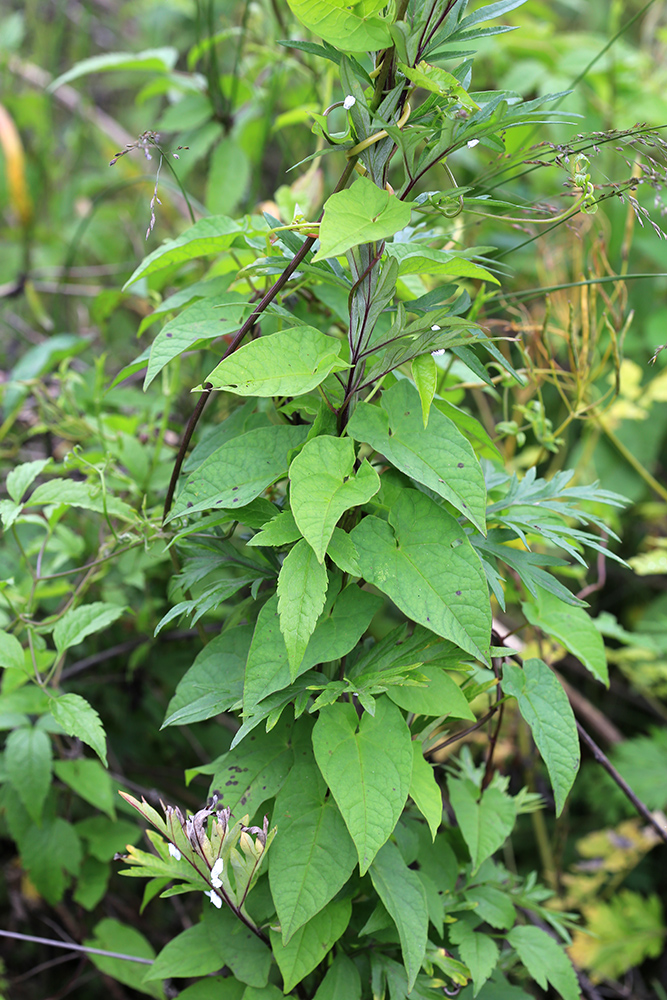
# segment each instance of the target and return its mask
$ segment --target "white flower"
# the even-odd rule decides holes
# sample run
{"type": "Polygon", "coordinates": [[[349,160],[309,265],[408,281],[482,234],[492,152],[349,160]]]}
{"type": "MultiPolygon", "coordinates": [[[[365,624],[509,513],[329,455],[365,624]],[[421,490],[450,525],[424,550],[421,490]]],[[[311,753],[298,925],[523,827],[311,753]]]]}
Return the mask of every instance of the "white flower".
{"type": "Polygon", "coordinates": [[[441,330],[441,327],[439,325],[435,324],[431,326],[431,330],[433,331],[437,331],[441,330]]]}
{"type": "Polygon", "coordinates": [[[204,893],[207,897],[208,896],[212,904],[217,908],[221,908],[222,902],[221,898],[215,893],[211,890],[204,893]]]}
{"type": "Polygon", "coordinates": [[[219,876],[222,872],[223,868],[223,862],[222,858],[218,858],[215,862],[211,871],[211,885],[217,888],[222,887],[222,882],[219,876]]]}
{"type": "Polygon", "coordinates": [[[347,95],[344,100],[343,104],[344,110],[350,110],[356,103],[356,98],[351,95],[347,95]]]}
{"type": "Polygon", "coordinates": [[[445,350],[444,348],[442,349],[438,349],[432,352],[431,353],[433,357],[436,357],[441,356],[445,354],[445,350]]]}
{"type": "Polygon", "coordinates": [[[469,148],[473,148],[479,143],[479,139],[472,139],[467,142],[467,147],[469,148]]]}
{"type": "Polygon", "coordinates": [[[180,850],[171,843],[168,844],[169,853],[175,860],[180,861],[182,857],[180,850]]]}

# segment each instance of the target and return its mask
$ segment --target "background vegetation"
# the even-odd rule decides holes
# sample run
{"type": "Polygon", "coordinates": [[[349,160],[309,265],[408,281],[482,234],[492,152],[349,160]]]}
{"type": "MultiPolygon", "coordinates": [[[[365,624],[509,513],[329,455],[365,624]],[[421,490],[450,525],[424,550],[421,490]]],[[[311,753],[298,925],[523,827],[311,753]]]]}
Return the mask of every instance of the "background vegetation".
{"type": "MultiPolygon", "coordinates": [[[[0,24],[0,169],[1,477],[4,532],[0,557],[0,629],[34,624],[28,656],[64,693],[85,698],[102,717],[108,740],[108,772],[50,711],[48,698],[32,684],[11,640],[1,644],[0,724],[8,737],[0,777],[3,929],[150,957],[199,919],[200,903],[185,895],[154,901],[137,880],[120,878],[114,854],[144,843],[134,810],[116,794],[119,789],[196,810],[207,797],[212,762],[228,748],[237,724],[225,712],[203,722],[161,729],[179,683],[206,639],[244,604],[211,606],[195,621],[169,609],[205,592],[206,578],[178,576],[158,525],[174,462],[194,402],[190,390],[216,365],[225,344],[210,339],[170,363],[154,360],[146,392],[141,388],[156,321],[192,299],[192,284],[205,277],[246,297],[263,285],[264,275],[235,276],[257,253],[242,247],[216,261],[174,266],[121,289],[145,255],[206,214],[273,218],[315,220],[341,174],[336,155],[303,162],[314,149],[311,115],[342,99],[335,66],[276,40],[307,37],[283,2],[33,2],[5,6],[0,24]],[[48,629],[85,596],[98,615],[52,642],[48,629]],[[26,720],[41,720],[18,773],[16,746],[26,720]],[[143,511],[143,533],[125,534],[123,502],[143,511]],[[14,508],[34,481],[43,492],[17,525],[14,508]]],[[[513,221],[494,221],[479,201],[457,219],[456,238],[467,245],[495,247],[503,285],[475,297],[471,315],[495,336],[512,338],[512,361],[526,381],[522,387],[495,368],[490,382],[454,354],[439,369],[438,393],[477,418],[497,447],[509,474],[534,469],[547,480],[567,468],[582,489],[595,482],[630,499],[628,508],[613,511],[592,571],[574,561],[558,577],[587,600],[605,644],[611,679],[608,690],[596,683],[568,642],[543,638],[518,611],[519,580],[499,623],[530,653],[557,667],[578,717],[650,810],[667,807],[667,543],[666,538],[667,344],[667,247],[662,234],[665,152],[655,128],[667,122],[667,14],[663,3],[527,3],[501,18],[520,29],[476,42],[474,90],[509,89],[527,99],[571,89],[559,105],[563,123],[528,124],[507,133],[505,153],[479,145],[457,154],[458,186],[526,207],[513,221]],[[538,227],[525,218],[531,206],[556,219],[566,208],[576,150],[586,154],[598,212],[538,227]]],[[[501,853],[505,868],[522,878],[534,871],[551,890],[553,912],[577,917],[570,950],[585,996],[663,1000],[667,995],[664,845],[589,754],[560,819],[549,809],[522,815],[501,853]]],[[[8,997],[135,996],[145,970],[116,959],[59,954],[45,943],[3,941],[8,997]]],[[[524,785],[551,800],[550,786],[523,722],[508,712],[495,744],[495,763],[517,792],[524,785]]],[[[196,431],[200,450],[231,410],[230,397],[220,393],[196,431]]],[[[485,759],[491,734],[483,728],[464,737],[475,763],[485,759]]],[[[389,606],[373,625],[378,641],[396,624],[389,606]]],[[[232,309],[225,336],[234,334],[244,316],[232,309]]],[[[99,746],[100,734],[91,715],[88,745],[99,746]]],[[[473,707],[481,719],[488,705],[483,693],[473,707]]]]}

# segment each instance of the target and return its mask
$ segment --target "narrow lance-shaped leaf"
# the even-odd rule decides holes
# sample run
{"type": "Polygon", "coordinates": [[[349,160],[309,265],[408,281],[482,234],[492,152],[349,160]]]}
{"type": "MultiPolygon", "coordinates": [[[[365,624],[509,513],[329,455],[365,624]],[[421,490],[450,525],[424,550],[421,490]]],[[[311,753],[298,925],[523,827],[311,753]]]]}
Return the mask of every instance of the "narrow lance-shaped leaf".
{"type": "Polygon", "coordinates": [[[181,263],[194,258],[219,254],[231,247],[235,239],[242,233],[242,229],[237,222],[225,216],[210,216],[199,220],[175,239],[166,241],[143,260],[124,285],[123,291],[140,278],[169,266],[181,263]]]}
{"type": "Polygon", "coordinates": [[[273,821],[278,826],[278,834],[272,847],[269,880],[285,944],[297,929],[310,919],[332,899],[350,877],[357,861],[357,854],[340,812],[332,798],[311,754],[297,754],[297,761],[277,798],[273,821]]]}
{"type": "Polygon", "coordinates": [[[418,874],[407,867],[397,847],[392,843],[387,843],[378,853],[370,868],[372,882],[383,904],[393,919],[398,931],[408,982],[408,992],[413,987],[425,955],[428,925],[428,912],[425,891],[418,874]]]}
{"type": "Polygon", "coordinates": [[[523,670],[513,663],[506,663],[503,669],[503,692],[517,699],[519,710],[530,728],[537,747],[548,770],[554,792],[557,817],[561,814],[567,796],[574,782],[580,763],[580,750],[575,718],[566,693],[552,670],[541,659],[531,658],[524,661],[523,670]]]}
{"type": "Polygon", "coordinates": [[[338,438],[321,435],[307,442],[292,463],[289,472],[291,483],[291,503],[294,519],[302,534],[315,551],[318,560],[322,562],[336,525],[342,514],[348,509],[368,502],[380,489],[380,478],[367,461],[362,463],[357,473],[353,475],[355,456],[353,442],[348,438],[338,438]]]}
{"type": "Polygon", "coordinates": [[[582,662],[592,674],[606,686],[610,684],[603,639],[589,615],[584,609],[567,605],[556,596],[542,588],[536,588],[538,596],[536,601],[522,604],[522,610],[530,623],[554,638],[582,662]]]}
{"type": "Polygon", "coordinates": [[[284,559],[278,579],[278,612],[280,619],[280,628],[284,638],[290,665],[290,677],[294,680],[309,642],[325,603],[328,581],[326,568],[319,562],[315,553],[306,540],[302,538],[284,559]]]}

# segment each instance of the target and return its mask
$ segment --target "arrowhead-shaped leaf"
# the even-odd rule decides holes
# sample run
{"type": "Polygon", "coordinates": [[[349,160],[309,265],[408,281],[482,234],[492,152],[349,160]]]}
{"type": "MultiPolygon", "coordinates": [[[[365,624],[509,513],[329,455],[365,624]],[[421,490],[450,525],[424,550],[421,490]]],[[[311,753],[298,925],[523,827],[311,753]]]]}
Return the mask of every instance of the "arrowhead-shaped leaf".
{"type": "Polygon", "coordinates": [[[195,474],[187,477],[185,486],[179,494],[167,521],[184,514],[215,508],[239,508],[249,503],[261,494],[265,488],[286,474],[288,453],[303,442],[307,435],[308,427],[285,425],[280,425],[255,429],[227,441],[203,461],[195,474]]]}
{"type": "Polygon", "coordinates": [[[288,0],[289,7],[305,26],[331,44],[345,52],[364,52],[387,47],[392,43],[387,24],[377,17],[372,16],[384,8],[384,0],[320,0],[288,0]]]}
{"type": "Polygon", "coordinates": [[[425,495],[412,490],[404,490],[393,505],[387,521],[371,516],[365,518],[350,534],[359,554],[359,563],[364,578],[384,592],[406,615],[480,659],[487,660],[490,636],[491,612],[486,581],[480,561],[463,530],[454,518],[425,495]]]}
{"type": "Polygon", "coordinates": [[[351,704],[337,703],[321,710],[313,732],[313,746],[317,763],[334,797],[357,849],[361,873],[366,872],[378,851],[392,833],[404,806],[412,779],[413,753],[409,730],[401,713],[386,697],[377,699],[375,716],[364,713],[360,720],[351,704]]]}
{"type": "Polygon", "coordinates": [[[313,258],[314,262],[341,255],[351,248],[360,244],[380,241],[392,236],[410,223],[411,206],[366,178],[359,178],[351,187],[333,195],[325,202],[323,219],[319,231],[320,248],[313,258]]]}
{"type": "Polygon", "coordinates": [[[419,394],[409,380],[402,379],[382,396],[381,406],[359,403],[348,425],[348,433],[357,440],[368,443],[401,471],[447,500],[481,530],[485,534],[486,489],[480,464],[470,444],[452,421],[437,409],[431,411],[428,427],[424,427],[419,394]]]}
{"type": "MultiPolygon", "coordinates": [[[[338,596],[331,613],[320,620],[309,642],[305,655],[297,672],[298,677],[315,665],[338,659],[352,650],[366,630],[382,603],[381,598],[360,589],[352,583],[338,596]]],[[[286,645],[279,626],[276,595],[268,600],[261,610],[257,620],[245,671],[244,698],[244,715],[250,714],[259,702],[273,693],[289,686],[291,680],[286,645]]]]}
{"type": "Polygon", "coordinates": [[[448,785],[450,799],[458,823],[471,855],[473,875],[481,864],[500,847],[511,833],[516,816],[516,807],[514,801],[495,787],[488,787],[480,796],[468,780],[450,779],[448,785]]]}
{"type": "Polygon", "coordinates": [[[292,463],[289,472],[292,487],[290,500],[294,518],[301,532],[313,548],[319,561],[322,562],[337,522],[346,510],[367,503],[380,489],[380,479],[374,469],[364,460],[357,473],[353,475],[355,459],[354,445],[350,438],[338,438],[322,435],[308,441],[292,463]]]}
{"type": "Polygon", "coordinates": [[[345,931],[351,916],[351,900],[346,899],[330,903],[307,923],[294,933],[287,945],[283,945],[281,935],[272,929],[270,933],[272,950],[282,975],[284,992],[288,993],[324,959],[334,944],[345,931]]]}

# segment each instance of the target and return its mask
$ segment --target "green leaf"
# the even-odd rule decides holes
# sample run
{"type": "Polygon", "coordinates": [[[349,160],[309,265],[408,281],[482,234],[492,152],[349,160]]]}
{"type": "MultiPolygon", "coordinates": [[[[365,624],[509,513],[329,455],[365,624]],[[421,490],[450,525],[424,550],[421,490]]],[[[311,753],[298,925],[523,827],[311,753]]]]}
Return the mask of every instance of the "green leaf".
{"type": "Polygon", "coordinates": [[[25,657],[23,649],[20,642],[14,635],[3,630],[0,630],[0,667],[18,670],[23,672],[25,667],[25,657]]]}
{"type": "Polygon", "coordinates": [[[415,86],[456,101],[463,107],[470,111],[479,110],[479,106],[462,86],[457,78],[447,71],[439,67],[430,65],[423,60],[415,67],[410,67],[403,63],[398,63],[398,67],[415,86]]]}
{"type": "Polygon", "coordinates": [[[458,946],[461,959],[468,966],[474,983],[473,992],[473,998],[477,995],[497,965],[500,954],[498,947],[492,937],[487,934],[476,932],[464,920],[459,920],[449,928],[449,936],[451,941],[458,946]]]}
{"type": "Polygon", "coordinates": [[[132,521],[136,520],[136,514],[128,504],[116,497],[108,495],[104,497],[100,487],[96,484],[62,478],[57,478],[38,486],[25,503],[29,506],[40,505],[58,505],[63,504],[104,513],[105,509],[109,516],[118,517],[127,521],[132,521]]]}
{"type": "Polygon", "coordinates": [[[353,577],[361,577],[361,570],[358,563],[358,554],[355,546],[348,533],[335,526],[327,548],[327,553],[332,560],[339,569],[353,577]]]}
{"type": "Polygon", "coordinates": [[[435,778],[433,767],[423,756],[422,743],[417,739],[413,743],[413,768],[409,794],[428,823],[434,841],[442,819],[443,804],[441,790],[435,778]]]}
{"type": "Polygon", "coordinates": [[[378,242],[391,236],[408,225],[411,217],[411,206],[375,184],[367,178],[361,177],[349,188],[334,194],[325,202],[323,219],[319,231],[320,248],[311,261],[315,262],[342,255],[349,249],[363,243],[378,242]]]}
{"type": "Polygon", "coordinates": [[[232,219],[225,216],[212,216],[199,220],[175,239],[166,241],[143,260],[123,286],[124,291],[139,279],[164,268],[196,258],[220,254],[231,247],[235,240],[243,231],[241,226],[232,219]]]}
{"type": "Polygon", "coordinates": [[[73,694],[67,694],[53,699],[50,703],[49,708],[56,721],[65,731],[69,736],[75,736],[91,747],[99,756],[103,764],[107,767],[106,740],[106,735],[97,711],[81,696],[73,694]]]}
{"type": "Polygon", "coordinates": [[[121,617],[126,609],[122,606],[101,602],[93,602],[68,611],[63,616],[57,623],[53,632],[53,637],[58,654],[62,655],[67,649],[80,643],[89,635],[104,629],[121,617]]]}
{"type": "Polygon", "coordinates": [[[310,439],[292,462],[289,472],[291,487],[290,501],[294,518],[302,534],[314,550],[319,561],[323,561],[336,524],[345,511],[368,502],[380,489],[380,478],[365,460],[354,476],[355,453],[353,442],[348,438],[337,438],[323,435],[310,439]]]}
{"type": "Polygon", "coordinates": [[[284,783],[294,763],[294,753],[292,742],[294,723],[282,718],[269,733],[257,732],[251,742],[238,745],[208,766],[197,769],[197,773],[213,774],[211,788],[219,790],[222,805],[230,808],[236,818],[247,813],[253,817],[262,803],[278,794],[284,783]]]}
{"type": "Polygon", "coordinates": [[[436,409],[432,411],[428,426],[424,428],[418,392],[407,379],[402,379],[383,394],[380,406],[359,402],[348,425],[348,433],[357,440],[368,443],[401,471],[448,501],[485,534],[486,489],[480,464],[470,444],[450,419],[436,409]]]}
{"type": "Polygon", "coordinates": [[[361,1000],[361,979],[355,963],[341,951],[336,957],[317,990],[313,1000],[361,1000]]]}
{"type": "Polygon", "coordinates": [[[553,672],[541,659],[531,658],[524,661],[523,670],[514,664],[507,662],[503,668],[503,693],[517,698],[519,710],[530,728],[538,750],[547,768],[554,792],[557,817],[561,814],[568,794],[574,782],[580,763],[580,747],[574,714],[565,691],[553,672]]]}
{"type": "Polygon", "coordinates": [[[330,901],[348,880],[356,864],[356,851],[338,808],[329,796],[327,787],[311,754],[300,755],[277,798],[272,821],[279,830],[271,848],[269,881],[285,945],[299,927],[306,923],[330,901]]]}
{"type": "MultiPolygon", "coordinates": [[[[88,939],[84,942],[87,946],[126,955],[134,955],[141,958],[153,960],[156,952],[146,938],[134,928],[123,924],[114,919],[107,918],[99,922],[94,929],[94,937],[88,939]]],[[[119,959],[91,954],[89,959],[100,971],[121,983],[148,995],[162,999],[165,995],[161,984],[144,985],[143,981],[147,965],[119,959]]]]}
{"type": "Polygon", "coordinates": [[[276,987],[268,986],[257,990],[242,983],[230,977],[214,976],[209,976],[179,992],[179,1000],[283,1000],[282,994],[276,987]]]}
{"type": "Polygon", "coordinates": [[[371,879],[380,899],[396,925],[399,935],[404,963],[408,979],[408,991],[411,991],[424,959],[427,941],[428,915],[425,891],[417,873],[407,867],[398,848],[392,843],[387,843],[377,854],[370,868],[371,879]]]}
{"type": "Polygon", "coordinates": [[[173,977],[203,976],[218,970],[227,964],[236,978],[250,986],[260,989],[266,986],[271,962],[271,953],[264,943],[254,934],[226,907],[219,910],[207,905],[204,911],[203,920],[171,940],[162,950],[144,978],[144,982],[173,977]]]}
{"type": "Polygon", "coordinates": [[[515,948],[520,959],[529,973],[542,989],[546,990],[548,982],[566,1000],[578,1000],[580,993],[576,975],[571,963],[563,947],[556,942],[549,934],[537,927],[529,926],[515,926],[506,936],[510,945],[515,948]]]}
{"type": "Polygon", "coordinates": [[[318,386],[332,371],[340,371],[350,366],[339,355],[344,342],[328,336],[311,326],[300,326],[253,340],[222,361],[207,377],[206,381],[211,383],[215,389],[220,389],[242,396],[299,396],[318,386]]]}
{"type": "Polygon", "coordinates": [[[416,714],[430,716],[445,716],[475,721],[475,716],[464,694],[451,676],[437,664],[424,664],[419,667],[419,674],[425,677],[428,683],[426,687],[406,686],[392,686],[387,690],[388,697],[403,709],[416,714]]]}
{"type": "Polygon", "coordinates": [[[92,857],[86,857],[83,862],[78,873],[77,884],[72,895],[73,900],[90,912],[100,903],[107,891],[111,873],[111,866],[107,863],[103,863],[92,857]]]}
{"type": "Polygon", "coordinates": [[[423,274],[467,278],[489,281],[499,285],[498,280],[489,271],[455,251],[441,251],[423,244],[412,243],[389,243],[385,248],[388,255],[395,258],[399,264],[399,276],[414,274],[423,274]]]}
{"type": "Polygon", "coordinates": [[[479,885],[466,889],[466,899],[477,904],[474,913],[479,915],[482,919],[496,929],[507,929],[514,925],[516,918],[516,911],[507,893],[488,885],[479,885]]]}
{"type": "Polygon", "coordinates": [[[463,837],[468,847],[471,857],[473,874],[479,869],[480,865],[500,847],[511,833],[516,816],[516,803],[496,787],[489,787],[484,790],[480,797],[469,781],[450,778],[448,784],[450,800],[463,837]]]}
{"type": "Polygon", "coordinates": [[[228,710],[242,698],[245,667],[253,631],[251,626],[240,626],[228,630],[213,638],[200,652],[179,683],[167,709],[166,716],[161,728],[173,725],[184,725],[210,718],[228,710]]]}
{"type": "Polygon", "coordinates": [[[264,525],[261,530],[246,543],[250,546],[284,546],[299,540],[302,536],[301,532],[296,524],[291,510],[283,510],[275,517],[264,525]]]}
{"type": "Polygon", "coordinates": [[[432,355],[428,353],[412,359],[411,366],[413,378],[421,399],[423,424],[425,429],[427,428],[430,411],[437,387],[439,370],[432,355]]]}
{"type": "Polygon", "coordinates": [[[167,73],[173,69],[178,58],[178,49],[171,47],[148,49],[138,53],[118,52],[101,54],[77,62],[74,66],[51,82],[46,89],[50,93],[78,78],[93,73],[121,70],[137,70],[162,73],[167,73]]]}
{"type": "Polygon", "coordinates": [[[41,817],[43,804],[51,784],[52,758],[51,744],[48,735],[43,731],[33,727],[23,727],[10,733],[6,742],[4,756],[4,768],[8,778],[34,822],[39,824],[41,817]]]}
{"type": "Polygon", "coordinates": [[[526,602],[522,604],[523,613],[531,624],[554,638],[582,662],[593,675],[608,687],[609,679],[603,640],[592,619],[584,609],[567,605],[552,594],[541,588],[537,588],[537,600],[533,602],[526,602]]]}
{"type": "Polygon", "coordinates": [[[331,44],[346,52],[366,52],[372,50],[385,48],[391,45],[391,38],[387,24],[379,18],[372,16],[380,11],[384,6],[384,0],[357,0],[351,3],[346,0],[287,0],[291,10],[305,26],[331,44]]]}
{"type": "Polygon", "coordinates": [[[227,135],[218,142],[213,151],[208,168],[206,196],[206,207],[213,214],[231,214],[243,198],[251,176],[251,164],[246,152],[233,136],[227,135]]]}
{"type": "Polygon", "coordinates": [[[306,540],[302,539],[297,543],[286,557],[280,571],[277,587],[280,628],[284,638],[290,667],[290,678],[292,682],[296,677],[311,636],[324,607],[328,585],[327,572],[306,540]]]}
{"type": "Polygon", "coordinates": [[[423,494],[412,490],[404,490],[393,505],[387,522],[372,516],[366,517],[350,534],[357,549],[363,577],[384,592],[406,615],[474,656],[486,661],[489,647],[491,615],[487,586],[481,563],[462,528],[452,516],[423,494]]]}
{"type": "Polygon", "coordinates": [[[72,760],[62,760],[54,762],[54,771],[57,778],[73,790],[80,797],[108,815],[111,819],[115,821],[115,802],[116,798],[111,778],[108,773],[97,760],[80,758],[72,760]]]}
{"type": "Polygon", "coordinates": [[[412,777],[413,754],[409,730],[401,713],[386,697],[377,699],[376,713],[374,717],[365,712],[360,721],[352,704],[337,703],[323,709],[320,713],[313,732],[313,747],[317,763],[334,797],[357,849],[361,874],[365,874],[378,851],[393,832],[406,801],[412,777]]]}
{"type": "Polygon", "coordinates": [[[272,950],[283,978],[283,990],[287,994],[324,959],[334,944],[344,932],[350,920],[352,907],[350,899],[346,899],[330,903],[307,923],[295,932],[287,945],[283,945],[281,935],[272,929],[270,933],[272,950]]]}
{"type": "Polygon", "coordinates": [[[35,887],[48,903],[54,906],[62,900],[66,886],[66,874],[77,876],[81,862],[82,854],[80,841],[73,826],[62,818],[55,818],[38,826],[34,825],[30,826],[20,845],[22,861],[35,887]]]}
{"type": "Polygon", "coordinates": [[[180,355],[198,341],[208,341],[238,330],[251,306],[238,293],[226,292],[213,302],[207,299],[198,301],[164,326],[157,335],[152,345],[143,387],[145,391],[162,369],[173,359],[180,355]]]}
{"type": "Polygon", "coordinates": [[[279,425],[251,430],[226,442],[201,463],[195,474],[188,477],[167,520],[185,514],[213,508],[241,508],[256,498],[271,484],[286,474],[289,452],[304,442],[308,432],[308,426],[279,425]]]}
{"type": "MultiPolygon", "coordinates": [[[[297,673],[298,677],[315,665],[338,659],[348,653],[357,643],[381,605],[381,599],[360,589],[352,583],[337,598],[330,615],[321,617],[311,638],[297,673]]],[[[285,642],[279,626],[276,595],[262,607],[258,617],[246,667],[244,690],[244,713],[248,714],[263,699],[274,692],[289,686],[291,680],[285,642]]]]}
{"type": "Polygon", "coordinates": [[[51,459],[42,459],[24,463],[15,467],[7,474],[6,485],[7,493],[15,502],[20,503],[26,490],[45,467],[50,463],[51,459]]]}

